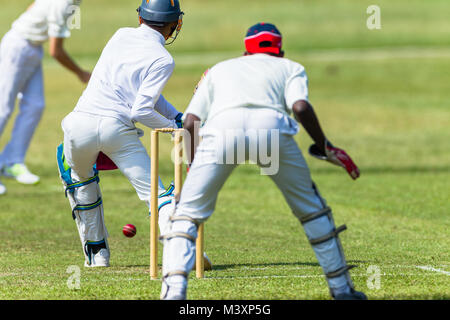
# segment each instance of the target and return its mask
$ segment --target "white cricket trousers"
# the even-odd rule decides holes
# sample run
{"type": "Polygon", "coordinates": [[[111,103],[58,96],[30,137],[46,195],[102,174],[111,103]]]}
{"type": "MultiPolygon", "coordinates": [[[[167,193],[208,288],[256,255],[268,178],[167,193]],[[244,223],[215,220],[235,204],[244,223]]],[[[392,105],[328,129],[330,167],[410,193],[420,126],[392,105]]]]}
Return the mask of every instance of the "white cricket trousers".
{"type": "Polygon", "coordinates": [[[10,30],[3,38],[0,45],[0,138],[3,133],[7,123],[14,109],[16,99],[19,93],[22,93],[19,105],[20,109],[15,122],[10,141],[0,155],[0,166],[18,163],[23,163],[33,135],[42,115],[45,105],[43,83],[42,63],[43,51],[42,46],[34,46],[14,31],[10,30]]]}
{"type": "Polygon", "coordinates": [[[237,145],[241,142],[245,149],[243,160],[255,158],[252,154],[258,149],[257,156],[252,162],[269,162],[261,160],[261,153],[270,153],[272,162],[269,176],[275,183],[281,191],[293,212],[298,217],[323,209],[326,205],[313,186],[308,166],[292,135],[284,133],[291,131],[288,127],[287,116],[274,110],[238,108],[222,112],[205,125],[201,130],[202,140],[197,149],[194,160],[183,188],[177,211],[186,214],[199,221],[204,221],[213,213],[218,193],[228,177],[236,166],[239,153],[237,145]],[[278,136],[271,131],[278,131],[278,136]]]}
{"type": "MultiPolygon", "coordinates": [[[[237,164],[223,161],[233,149],[237,156],[239,141],[245,141],[245,160],[252,159],[252,153],[256,146],[261,147],[267,142],[271,155],[278,153],[278,170],[272,171],[270,177],[281,191],[295,216],[299,219],[309,214],[316,213],[326,208],[326,202],[319,194],[311,178],[309,169],[300,149],[291,134],[289,117],[275,110],[256,108],[238,108],[224,111],[205,124],[200,133],[203,137],[196,151],[194,160],[182,189],[180,200],[175,213],[177,217],[185,216],[200,222],[207,220],[214,211],[218,193],[237,164]],[[271,139],[279,129],[279,139],[271,139]],[[265,137],[265,132],[272,132],[269,137],[265,137]],[[254,134],[262,131],[262,135],[254,134]],[[224,132],[226,137],[224,142],[224,132]]],[[[195,244],[185,238],[169,236],[164,246],[163,271],[165,275],[172,274],[181,271],[189,273],[194,263],[195,244]]],[[[333,272],[345,265],[345,259],[336,238],[317,245],[313,246],[317,258],[325,273],[333,272]]],[[[334,222],[324,216],[304,224],[304,230],[309,239],[319,238],[331,232],[334,227],[334,222]]],[[[187,233],[192,237],[197,237],[197,229],[191,221],[173,221],[168,233],[173,234],[187,233]]],[[[186,280],[180,276],[169,276],[167,280],[168,285],[182,287],[186,280]]],[[[343,276],[329,280],[330,287],[338,288],[346,285],[346,278],[343,276]]],[[[256,157],[255,161],[261,166],[260,159],[256,157]]],[[[247,186],[252,188],[257,186],[247,186]]]]}
{"type": "MultiPolygon", "coordinates": [[[[82,112],[71,112],[62,120],[62,128],[64,132],[64,153],[68,164],[72,169],[73,177],[79,181],[84,181],[90,178],[94,175],[93,166],[96,162],[99,152],[101,151],[108,156],[128,179],[136,191],[140,200],[145,201],[148,206],[150,205],[151,182],[151,163],[150,158],[145,148],[138,137],[138,132],[137,128],[133,128],[126,125],[119,120],[114,118],[95,115],[82,112]]],[[[160,179],[159,193],[165,191],[160,179]]]]}

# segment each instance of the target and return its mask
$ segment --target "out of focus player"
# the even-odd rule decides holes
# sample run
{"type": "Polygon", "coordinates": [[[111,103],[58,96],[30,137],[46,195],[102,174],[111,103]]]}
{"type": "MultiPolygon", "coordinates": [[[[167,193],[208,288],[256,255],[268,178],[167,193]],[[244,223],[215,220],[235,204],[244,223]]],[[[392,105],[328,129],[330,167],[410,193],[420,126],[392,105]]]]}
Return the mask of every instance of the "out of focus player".
{"type": "MultiPolygon", "coordinates": [[[[42,45],[49,40],[49,47],[50,55],[66,68],[75,73],[83,83],[87,83],[90,78],[90,73],[82,69],[73,61],[64,48],[64,42],[71,34],[70,29],[71,17],[80,4],[81,0],[36,0],[12,25],[11,29],[3,36],[0,46],[0,138],[4,131],[6,125],[14,110],[16,98],[20,98],[19,109],[10,140],[0,155],[0,167],[2,175],[13,178],[24,184],[35,184],[39,182],[39,177],[31,173],[25,164],[25,157],[34,133],[45,107],[42,66],[43,50],[42,45]]],[[[0,194],[6,193],[6,187],[0,183],[0,194]]]]}

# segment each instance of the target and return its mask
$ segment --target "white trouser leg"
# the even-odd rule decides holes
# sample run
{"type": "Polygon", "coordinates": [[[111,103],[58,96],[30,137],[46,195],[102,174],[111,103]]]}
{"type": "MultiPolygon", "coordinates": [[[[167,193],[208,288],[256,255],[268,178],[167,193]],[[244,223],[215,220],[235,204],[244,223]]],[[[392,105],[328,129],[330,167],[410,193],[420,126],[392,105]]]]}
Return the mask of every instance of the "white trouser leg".
{"type": "MultiPolygon", "coordinates": [[[[16,99],[19,92],[23,92],[26,96],[25,101],[25,105],[22,105],[14,131],[13,137],[21,137],[21,130],[34,132],[35,125],[32,129],[27,128],[31,120],[27,119],[30,110],[34,107],[38,110],[39,116],[37,117],[32,116],[38,123],[43,106],[43,98],[41,64],[43,53],[42,47],[37,47],[33,46],[10,30],[4,37],[0,45],[0,135],[2,134],[7,123],[14,109],[16,99]],[[21,117],[22,111],[24,113],[21,117]]],[[[3,152],[0,156],[0,166],[9,161],[10,149],[3,152]]],[[[16,139],[18,143],[24,143],[26,146],[17,146],[25,150],[30,141],[26,138],[31,134],[25,133],[23,138],[16,139]]],[[[17,154],[26,153],[20,150],[17,154]]],[[[21,156],[16,158],[22,158],[21,156]]]]}
{"type": "MultiPolygon", "coordinates": [[[[85,206],[93,204],[101,200],[101,191],[97,182],[93,182],[86,185],[75,188],[72,192],[67,193],[73,212],[80,238],[87,266],[95,266],[98,262],[95,254],[90,253],[88,243],[97,242],[104,240],[107,253],[101,255],[103,265],[109,265],[109,249],[107,243],[108,233],[104,221],[103,205],[101,204],[91,209],[86,210],[76,209],[80,206],[85,206]]],[[[98,153],[97,146],[97,135],[98,119],[92,118],[78,122],[79,119],[73,119],[69,116],[63,120],[62,126],[64,133],[64,153],[66,161],[71,169],[71,177],[74,182],[84,182],[94,177],[95,173],[93,169],[98,153]]]]}
{"type": "MultiPolygon", "coordinates": [[[[150,207],[151,183],[151,161],[146,149],[138,137],[137,129],[126,126],[116,119],[104,117],[101,121],[99,128],[100,136],[100,150],[106,154],[117,166],[122,173],[126,176],[136,191],[139,199],[145,202],[150,207]]],[[[159,178],[158,194],[164,192],[164,186],[159,178]]]]}
{"type": "MultiPolygon", "coordinates": [[[[270,170],[270,177],[276,184],[283,194],[293,213],[299,220],[312,213],[318,212],[326,208],[326,202],[320,195],[311,179],[309,169],[305,160],[292,135],[296,130],[291,130],[292,124],[289,117],[272,111],[249,110],[245,113],[246,121],[246,133],[254,129],[271,129],[280,128],[278,145],[274,144],[275,150],[271,150],[272,157],[278,150],[278,171],[270,170]]],[[[323,269],[325,274],[330,274],[347,266],[340,241],[336,236],[329,240],[312,246],[319,263],[323,269]]],[[[329,216],[324,216],[303,224],[306,235],[310,241],[327,235],[336,228],[330,211],[329,216]]],[[[336,277],[326,278],[331,289],[348,288],[348,285],[352,285],[348,272],[336,277]]],[[[256,142],[261,146],[261,140],[256,142]]]]}
{"type": "MultiPolygon", "coordinates": [[[[204,139],[197,148],[196,156],[184,183],[179,203],[176,210],[174,217],[188,217],[200,223],[206,221],[213,212],[215,207],[218,193],[228,177],[236,166],[234,165],[224,165],[215,163],[215,155],[214,140],[204,139]]],[[[164,299],[173,299],[185,296],[187,288],[187,276],[193,267],[195,260],[195,242],[183,236],[166,239],[164,242],[163,257],[163,275],[164,279],[161,297],[164,299]],[[185,276],[178,275],[181,271],[185,276]]],[[[195,239],[197,236],[197,227],[193,222],[187,221],[176,221],[171,223],[169,228],[164,230],[163,236],[177,233],[186,234],[195,239]]]]}
{"type": "Polygon", "coordinates": [[[36,128],[40,121],[45,105],[43,89],[43,79],[42,68],[40,65],[26,85],[26,86],[22,92],[22,97],[20,101],[20,106],[19,113],[16,118],[10,141],[5,148],[3,152],[4,156],[3,162],[6,164],[23,163],[29,146],[36,128]]]}
{"type": "MultiPolygon", "coordinates": [[[[65,133],[65,151],[70,166],[77,172],[85,172],[91,169],[95,163],[99,152],[101,151],[107,155],[127,178],[135,189],[140,200],[144,201],[149,205],[151,191],[150,190],[150,170],[151,162],[145,148],[139,139],[136,128],[129,128],[118,120],[113,118],[96,116],[79,112],[71,112],[63,121],[63,129],[65,133]]],[[[160,181],[159,190],[162,193],[165,189],[160,181]]]]}
{"type": "MultiPolygon", "coordinates": [[[[62,125],[64,132],[64,146],[66,158],[69,165],[76,174],[82,179],[88,179],[100,151],[104,152],[117,166],[128,179],[135,189],[140,200],[144,201],[149,208],[151,191],[150,180],[150,172],[151,162],[145,148],[139,139],[136,128],[130,128],[123,124],[119,120],[112,118],[95,116],[83,113],[71,112],[63,121],[62,125]]],[[[160,178],[160,183],[158,187],[160,193],[165,191],[160,178]]],[[[161,225],[161,229],[165,228],[161,225]]]]}
{"type": "MultiPolygon", "coordinates": [[[[220,159],[224,159],[222,152],[230,151],[228,144],[219,143],[214,135],[206,135],[198,148],[192,165],[183,188],[180,201],[174,216],[186,216],[201,222],[205,221],[213,212],[217,197],[219,191],[236,164],[220,164],[220,159]],[[217,150],[216,145],[221,145],[224,150],[217,150]]],[[[311,179],[309,169],[293,137],[282,132],[279,135],[279,168],[277,172],[270,176],[282,192],[296,217],[300,219],[310,214],[324,209],[326,204],[315,189],[311,179]]],[[[260,112],[256,110],[238,109],[225,112],[209,123],[204,131],[209,127],[216,130],[235,129],[244,129],[247,141],[251,143],[254,136],[246,134],[254,129],[278,129],[285,123],[289,126],[289,122],[282,116],[270,117],[270,112],[260,112]]],[[[186,239],[174,239],[167,241],[163,262],[164,274],[173,274],[180,271],[188,274],[191,266],[190,262],[195,253],[195,244],[189,244],[186,239]],[[177,241],[182,249],[179,252],[175,245],[168,243],[177,241]]],[[[345,260],[337,237],[313,246],[317,258],[325,273],[330,273],[345,266],[345,260]]],[[[304,224],[305,233],[310,240],[325,236],[334,229],[334,222],[326,216],[304,224]]],[[[341,288],[348,285],[347,275],[327,279],[331,288],[341,288]]],[[[188,233],[187,224],[174,224],[173,228],[181,226],[177,232],[188,233]]],[[[166,283],[170,283],[172,277],[168,276],[166,283]]],[[[246,155],[250,150],[246,148],[246,155]]],[[[179,276],[174,277],[180,281],[179,276]]],[[[277,150],[271,150],[271,154],[277,150]]],[[[240,135],[238,131],[236,138],[240,135]]]]}
{"type": "Polygon", "coordinates": [[[62,128],[64,132],[64,153],[68,164],[81,181],[89,179],[92,175],[92,168],[95,163],[99,152],[98,143],[98,131],[99,119],[93,116],[81,118],[77,113],[71,113],[62,120],[62,128]]]}
{"type": "MultiPolygon", "coordinates": [[[[309,169],[298,146],[292,137],[282,135],[280,138],[280,162],[279,171],[277,174],[270,176],[282,192],[287,202],[295,216],[300,219],[309,214],[317,212],[326,208],[326,202],[320,195],[315,187],[310,175],[309,169]]],[[[338,238],[333,238],[325,242],[318,244],[312,246],[319,263],[323,269],[325,274],[338,270],[346,265],[345,259],[338,238]]],[[[316,239],[328,234],[333,231],[335,227],[334,222],[328,216],[324,216],[304,224],[304,229],[308,239],[316,239]]],[[[339,288],[347,286],[348,282],[347,275],[343,274],[342,276],[328,279],[328,282],[331,288],[339,288]]]]}

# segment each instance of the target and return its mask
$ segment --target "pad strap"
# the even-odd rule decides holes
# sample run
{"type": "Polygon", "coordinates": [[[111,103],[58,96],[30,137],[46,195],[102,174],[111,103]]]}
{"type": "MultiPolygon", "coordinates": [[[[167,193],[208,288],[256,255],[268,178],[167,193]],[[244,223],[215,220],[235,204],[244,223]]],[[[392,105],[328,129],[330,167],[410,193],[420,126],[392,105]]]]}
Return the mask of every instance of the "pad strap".
{"type": "Polygon", "coordinates": [[[84,211],[93,209],[101,205],[102,203],[102,199],[100,196],[97,201],[91,204],[84,205],[80,204],[76,205],[72,211],[72,216],[74,220],[76,219],[75,212],[76,211],[84,211]]]}
{"type": "Polygon", "coordinates": [[[331,208],[329,207],[327,207],[317,212],[309,214],[301,218],[300,221],[302,225],[311,221],[319,218],[325,215],[329,215],[331,212],[331,208]]]}
{"type": "Polygon", "coordinates": [[[355,265],[347,265],[335,271],[327,273],[326,276],[328,278],[333,278],[338,277],[345,273],[351,269],[352,269],[358,266],[355,265]]]}
{"type": "Polygon", "coordinates": [[[89,184],[95,182],[99,183],[100,181],[99,176],[97,170],[95,174],[95,175],[87,180],[86,181],[78,182],[73,183],[66,186],[65,193],[67,197],[67,192],[73,192],[74,190],[75,189],[89,184]]]}
{"type": "Polygon", "coordinates": [[[170,240],[170,239],[178,237],[185,238],[193,242],[197,241],[196,240],[194,237],[186,233],[180,232],[174,232],[160,237],[159,240],[170,240]]]}
{"type": "Polygon", "coordinates": [[[190,218],[192,217],[184,216],[171,216],[169,220],[172,222],[179,221],[187,221],[191,222],[197,226],[197,228],[198,228],[200,224],[197,220],[190,218]]]}
{"type": "Polygon", "coordinates": [[[163,276],[163,278],[167,278],[168,277],[177,275],[184,276],[186,278],[188,278],[188,273],[187,273],[183,271],[171,271],[173,272],[169,272],[163,276]]]}
{"type": "Polygon", "coordinates": [[[321,237],[314,239],[309,240],[309,241],[311,245],[316,245],[327,241],[338,236],[339,233],[342,232],[347,229],[346,225],[343,225],[335,229],[331,232],[321,237]]]}

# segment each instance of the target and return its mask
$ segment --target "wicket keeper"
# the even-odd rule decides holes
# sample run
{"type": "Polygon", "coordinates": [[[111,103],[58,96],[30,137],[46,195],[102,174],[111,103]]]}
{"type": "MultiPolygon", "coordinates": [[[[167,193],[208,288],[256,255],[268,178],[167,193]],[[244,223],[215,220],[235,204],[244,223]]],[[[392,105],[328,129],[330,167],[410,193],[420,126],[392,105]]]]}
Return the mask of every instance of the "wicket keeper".
{"type": "Polygon", "coordinates": [[[323,132],[308,97],[308,79],[303,66],[283,57],[281,32],[273,25],[268,23],[259,23],[249,29],[245,38],[246,51],[244,56],[219,63],[210,69],[199,86],[184,115],[184,127],[189,131],[191,140],[188,144],[193,161],[181,193],[181,198],[168,222],[169,229],[162,235],[164,239],[163,262],[163,278],[161,299],[186,299],[188,276],[195,261],[195,242],[198,226],[209,218],[214,211],[218,193],[233,170],[239,163],[227,155],[237,150],[241,142],[245,143],[245,160],[253,160],[262,167],[266,166],[252,151],[268,146],[271,154],[278,153],[279,168],[269,175],[283,194],[292,211],[303,226],[307,237],[325,274],[332,299],[366,299],[364,293],[355,290],[348,271],[353,267],[347,264],[338,234],[345,230],[345,226],[335,227],[332,212],[311,178],[309,168],[293,136],[299,131],[299,127],[290,114],[301,124],[314,141],[311,153],[345,168],[352,179],[359,178],[359,170],[345,151],[332,145],[323,132]],[[203,138],[197,147],[195,143],[197,133],[203,138]],[[199,123],[203,125],[199,131],[199,123]]]}

